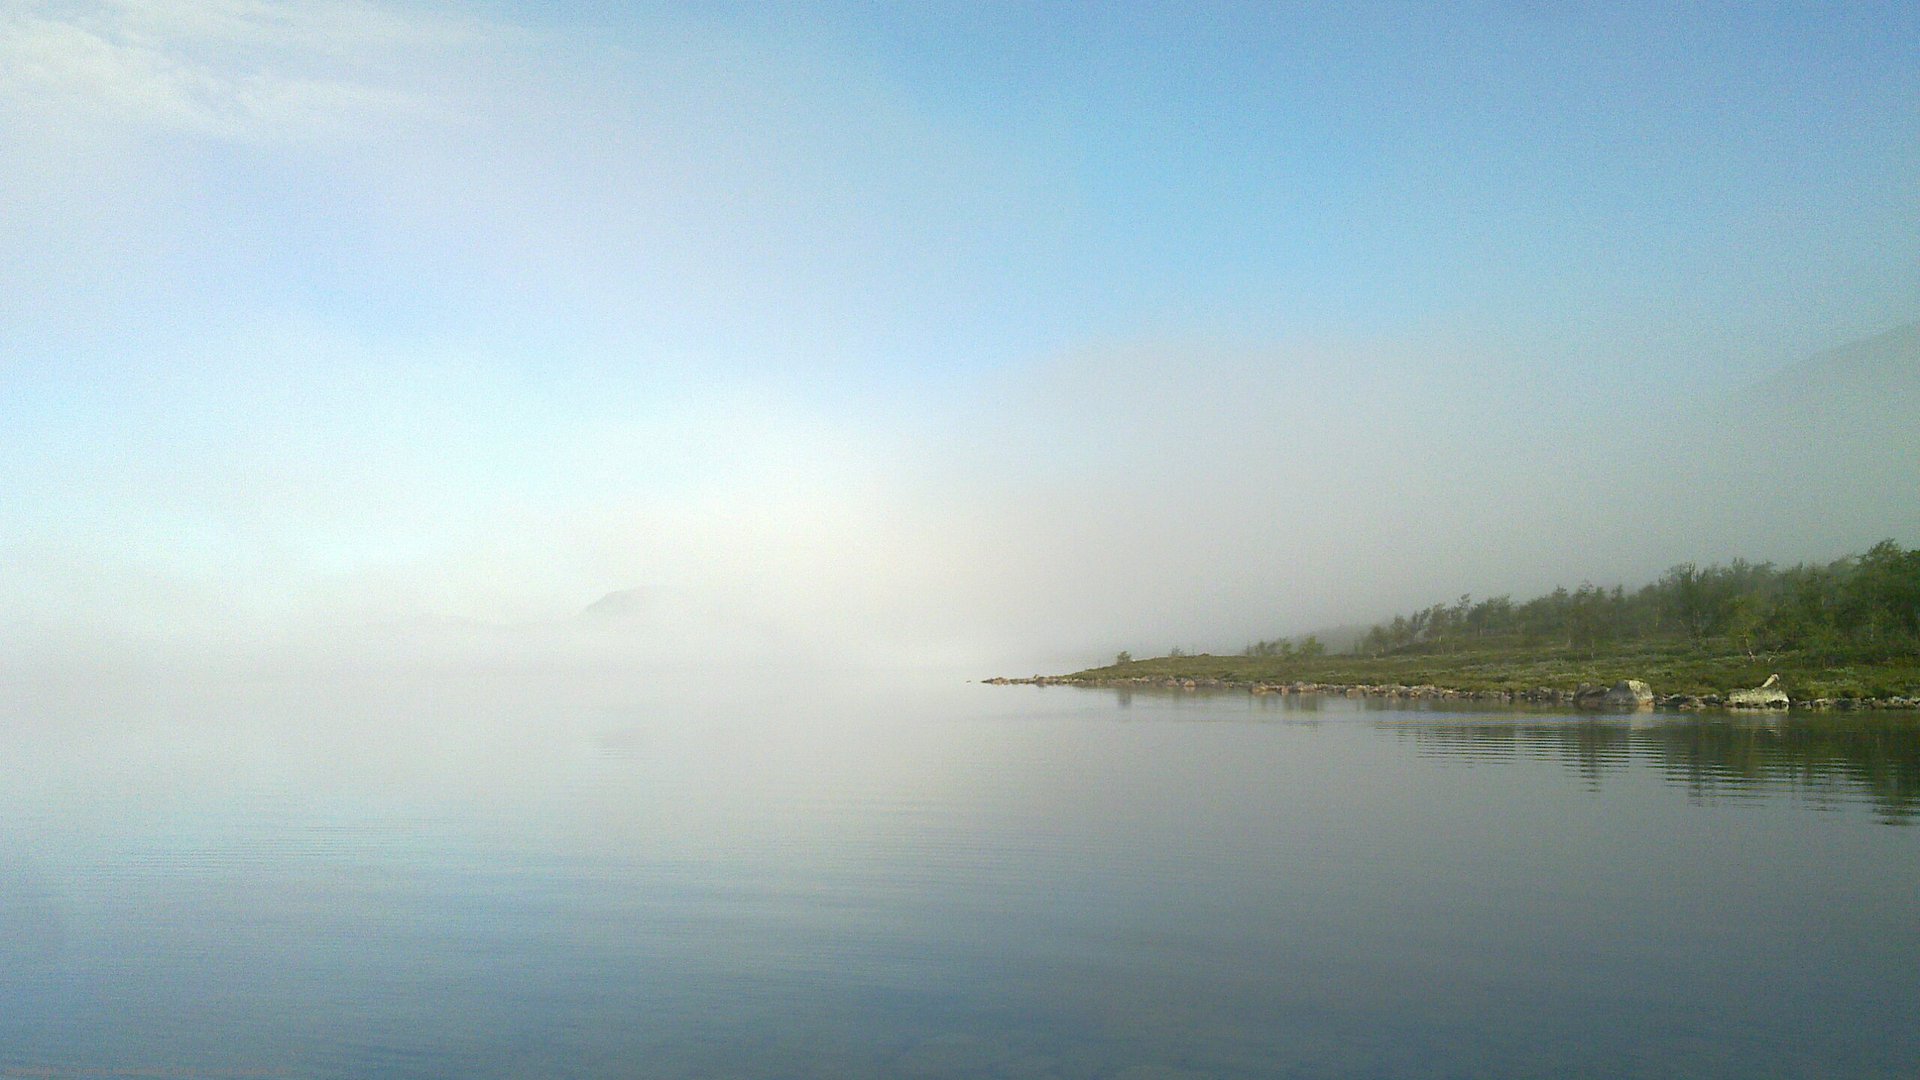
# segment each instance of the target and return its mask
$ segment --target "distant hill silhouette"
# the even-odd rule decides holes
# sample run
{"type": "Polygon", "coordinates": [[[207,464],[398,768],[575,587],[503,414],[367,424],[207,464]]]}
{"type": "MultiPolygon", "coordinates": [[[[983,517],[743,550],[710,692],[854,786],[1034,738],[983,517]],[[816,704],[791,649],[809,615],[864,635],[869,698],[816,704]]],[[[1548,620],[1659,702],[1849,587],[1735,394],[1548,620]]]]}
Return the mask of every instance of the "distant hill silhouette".
{"type": "Polygon", "coordinates": [[[592,620],[628,619],[647,615],[657,611],[659,605],[657,599],[650,591],[643,588],[636,587],[609,592],[580,611],[580,618],[592,620]]]}
{"type": "Polygon", "coordinates": [[[1920,323],[1912,323],[1844,345],[1788,366],[1754,387],[1745,399],[1768,402],[1810,419],[1893,421],[1910,430],[1920,430],[1911,411],[1920,401],[1920,323]]]}

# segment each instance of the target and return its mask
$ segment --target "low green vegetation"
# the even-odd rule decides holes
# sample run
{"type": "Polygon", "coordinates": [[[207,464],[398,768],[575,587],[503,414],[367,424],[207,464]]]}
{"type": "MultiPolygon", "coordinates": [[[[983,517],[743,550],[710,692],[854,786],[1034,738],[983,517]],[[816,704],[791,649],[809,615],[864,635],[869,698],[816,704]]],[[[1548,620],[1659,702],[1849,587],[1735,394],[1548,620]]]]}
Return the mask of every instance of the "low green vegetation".
{"type": "Polygon", "coordinates": [[[1657,581],[1631,591],[1584,584],[1518,603],[1506,595],[1476,602],[1468,595],[1375,625],[1346,654],[1332,655],[1313,637],[1256,642],[1236,656],[1183,655],[1137,660],[1123,653],[1113,665],[1075,673],[1084,679],[1165,678],[1257,682],[1434,685],[1463,690],[1528,690],[1641,678],[1661,693],[1723,693],[1732,688],[1757,686],[1775,672],[1795,699],[1911,696],[1920,691],[1920,549],[1906,550],[1889,539],[1865,553],[1822,565],[1777,566],[1736,560],[1725,566],[1678,565],[1657,581]]]}

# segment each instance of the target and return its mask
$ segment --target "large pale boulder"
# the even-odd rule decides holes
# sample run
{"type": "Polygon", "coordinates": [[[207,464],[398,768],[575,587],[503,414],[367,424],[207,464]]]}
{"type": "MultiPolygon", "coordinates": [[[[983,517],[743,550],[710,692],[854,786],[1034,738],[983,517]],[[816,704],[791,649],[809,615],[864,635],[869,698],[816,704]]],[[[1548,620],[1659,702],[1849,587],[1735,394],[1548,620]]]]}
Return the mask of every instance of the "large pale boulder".
{"type": "Polygon", "coordinates": [[[1610,687],[1581,683],[1572,695],[1572,703],[1578,708],[1597,709],[1626,708],[1632,709],[1651,708],[1655,697],[1647,684],[1639,680],[1621,680],[1610,687]]]}
{"type": "Polygon", "coordinates": [[[1733,691],[1728,694],[1726,700],[1727,706],[1733,708],[1787,708],[1790,700],[1786,692],[1778,688],[1779,676],[1774,673],[1760,687],[1733,691]]]}
{"type": "Polygon", "coordinates": [[[1654,695],[1647,683],[1639,680],[1621,680],[1613,685],[1603,697],[1603,704],[1610,707],[1639,708],[1651,708],[1654,702],[1654,695]]]}

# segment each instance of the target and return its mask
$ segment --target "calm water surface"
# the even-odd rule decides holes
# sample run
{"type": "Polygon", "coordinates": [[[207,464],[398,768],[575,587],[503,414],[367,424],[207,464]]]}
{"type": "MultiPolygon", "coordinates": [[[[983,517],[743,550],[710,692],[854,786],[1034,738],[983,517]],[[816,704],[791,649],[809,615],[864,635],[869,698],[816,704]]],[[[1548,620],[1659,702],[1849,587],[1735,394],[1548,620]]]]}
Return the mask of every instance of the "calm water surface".
{"type": "Polygon", "coordinates": [[[1364,702],[875,682],[855,688],[663,695],[583,706],[427,691],[348,703],[305,692],[199,707],[124,705],[81,713],[13,709],[0,730],[0,1075],[365,1077],[1920,1077],[1920,722],[1910,715],[1758,721],[1391,709],[1364,702]]]}

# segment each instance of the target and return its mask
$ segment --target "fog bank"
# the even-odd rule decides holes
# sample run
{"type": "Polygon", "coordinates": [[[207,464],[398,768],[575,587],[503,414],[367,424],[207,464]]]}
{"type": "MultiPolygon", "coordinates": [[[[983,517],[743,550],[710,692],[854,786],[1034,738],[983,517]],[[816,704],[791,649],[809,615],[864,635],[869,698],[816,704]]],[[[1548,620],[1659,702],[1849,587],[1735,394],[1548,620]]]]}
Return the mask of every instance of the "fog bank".
{"type": "Polygon", "coordinates": [[[93,687],[523,678],[529,686],[770,677],[791,669],[1030,673],[1171,648],[1222,649],[1457,597],[1647,580],[1677,561],[1831,559],[1887,538],[1920,543],[1914,398],[1920,236],[1910,15],[1888,9],[1592,20],[1464,10],[1390,19],[1299,10],[979,12],[975,23],[916,8],[557,12],[337,0],[268,5],[163,0],[32,1],[0,13],[0,274],[0,663],[9,693],[52,697],[93,687]]]}

